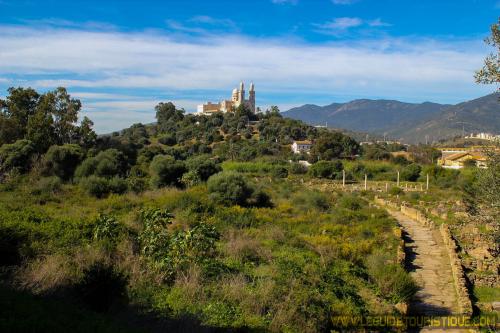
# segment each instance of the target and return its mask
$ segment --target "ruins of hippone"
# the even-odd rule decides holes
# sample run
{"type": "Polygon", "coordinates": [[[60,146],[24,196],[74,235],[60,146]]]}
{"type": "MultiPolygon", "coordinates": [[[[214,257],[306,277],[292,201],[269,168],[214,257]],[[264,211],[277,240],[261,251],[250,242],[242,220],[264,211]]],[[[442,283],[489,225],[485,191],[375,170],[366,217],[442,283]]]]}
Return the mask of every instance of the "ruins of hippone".
{"type": "Polygon", "coordinates": [[[240,81],[239,89],[233,89],[232,93],[231,100],[223,100],[218,103],[214,103],[208,102],[205,104],[198,105],[197,109],[198,113],[205,114],[211,114],[217,112],[232,112],[242,104],[252,112],[255,113],[255,88],[253,82],[250,85],[249,94],[248,99],[245,99],[244,83],[240,81]]]}

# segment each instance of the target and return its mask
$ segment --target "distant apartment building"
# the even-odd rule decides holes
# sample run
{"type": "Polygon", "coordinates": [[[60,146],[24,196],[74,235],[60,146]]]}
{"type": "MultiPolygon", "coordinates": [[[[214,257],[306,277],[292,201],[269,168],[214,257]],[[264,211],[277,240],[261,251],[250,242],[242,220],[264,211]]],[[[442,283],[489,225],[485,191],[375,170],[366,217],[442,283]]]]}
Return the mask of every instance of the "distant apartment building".
{"type": "Polygon", "coordinates": [[[308,153],[311,149],[313,145],[313,142],[309,140],[303,140],[301,141],[294,141],[291,146],[292,151],[296,154],[304,153],[308,153]]]}
{"type": "Polygon", "coordinates": [[[208,102],[204,104],[198,105],[197,110],[199,114],[212,114],[216,112],[231,112],[243,104],[252,112],[255,113],[256,108],[255,103],[255,87],[253,83],[250,84],[249,94],[248,99],[246,99],[244,86],[244,82],[240,82],[239,89],[234,89],[230,100],[223,100],[217,103],[208,102]]]}
{"type": "Polygon", "coordinates": [[[472,133],[468,136],[464,137],[466,138],[473,139],[479,139],[491,141],[499,141],[500,143],[500,135],[495,135],[495,134],[480,132],[482,133],[472,133]]]}

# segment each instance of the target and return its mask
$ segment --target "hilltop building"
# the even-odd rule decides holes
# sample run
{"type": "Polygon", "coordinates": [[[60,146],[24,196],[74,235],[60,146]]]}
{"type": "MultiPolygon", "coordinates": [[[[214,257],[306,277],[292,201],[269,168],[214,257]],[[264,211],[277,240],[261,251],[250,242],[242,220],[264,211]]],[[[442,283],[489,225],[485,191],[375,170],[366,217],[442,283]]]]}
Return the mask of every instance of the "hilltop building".
{"type": "Polygon", "coordinates": [[[217,112],[232,112],[242,104],[246,106],[251,112],[255,113],[255,87],[253,83],[250,84],[248,99],[246,99],[244,86],[244,82],[240,82],[239,89],[233,89],[231,99],[229,100],[223,100],[218,103],[214,103],[208,102],[204,104],[198,105],[197,111],[201,114],[211,114],[217,112]]]}
{"type": "Polygon", "coordinates": [[[304,140],[300,141],[294,141],[291,146],[292,151],[296,154],[305,153],[309,153],[313,145],[313,142],[309,140],[304,140]]]}

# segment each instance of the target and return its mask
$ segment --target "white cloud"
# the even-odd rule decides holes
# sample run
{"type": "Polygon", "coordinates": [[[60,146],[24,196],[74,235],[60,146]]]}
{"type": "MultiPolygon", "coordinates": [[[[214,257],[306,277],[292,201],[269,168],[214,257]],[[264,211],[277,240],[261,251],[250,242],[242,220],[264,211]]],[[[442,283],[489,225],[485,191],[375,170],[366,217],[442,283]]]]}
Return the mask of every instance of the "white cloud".
{"type": "Polygon", "coordinates": [[[383,21],[379,18],[372,20],[367,22],[368,25],[372,27],[385,27],[390,26],[392,25],[388,23],[383,21]]]}
{"type": "Polygon", "coordinates": [[[354,3],[358,1],[359,0],[332,0],[333,3],[337,5],[349,5],[354,3]]]}
{"type": "Polygon", "coordinates": [[[298,2],[298,0],[271,0],[272,3],[277,4],[287,4],[296,5],[298,2]]]}
{"type": "Polygon", "coordinates": [[[363,20],[359,18],[355,17],[339,17],[341,18],[336,18],[331,21],[321,24],[319,24],[315,25],[319,28],[327,30],[345,30],[351,28],[360,26],[363,24],[363,20]]]}
{"type": "MultiPolygon", "coordinates": [[[[239,35],[205,35],[201,38],[178,39],[172,35],[151,32],[133,33],[87,31],[65,28],[26,28],[11,26],[0,26],[0,78],[8,84],[50,89],[62,85],[79,94],[97,125],[104,117],[114,117],[118,122],[105,121],[114,130],[126,119],[140,119],[144,122],[153,121],[156,98],[130,97],[144,90],[164,91],[167,96],[185,96],[201,90],[210,92],[210,96],[199,98],[190,97],[179,101],[179,106],[193,111],[196,104],[217,96],[214,100],[225,98],[240,80],[255,81],[257,90],[257,102],[264,97],[273,104],[302,102],[319,95],[332,97],[341,95],[370,96],[430,100],[460,100],[479,95],[482,90],[473,83],[473,72],[482,62],[485,52],[482,41],[378,38],[372,40],[311,44],[295,40],[250,38],[239,35]],[[123,109],[130,113],[122,117],[123,109]],[[118,93],[109,95],[108,89],[118,93]]],[[[358,21],[351,21],[347,26],[353,26],[358,21]]]]}

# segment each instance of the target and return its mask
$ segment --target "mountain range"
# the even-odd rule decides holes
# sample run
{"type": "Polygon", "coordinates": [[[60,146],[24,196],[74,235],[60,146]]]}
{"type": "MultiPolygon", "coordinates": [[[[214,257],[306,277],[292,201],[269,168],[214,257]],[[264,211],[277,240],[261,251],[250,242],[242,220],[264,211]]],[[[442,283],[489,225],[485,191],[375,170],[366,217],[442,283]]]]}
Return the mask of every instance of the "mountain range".
{"type": "Polygon", "coordinates": [[[483,132],[500,133],[500,93],[495,93],[454,105],[428,102],[420,103],[407,103],[394,100],[380,100],[360,99],[345,103],[334,103],[324,106],[308,104],[285,111],[283,116],[301,120],[312,125],[327,125],[332,128],[346,129],[352,131],[372,133],[378,135],[383,135],[407,143],[431,142],[471,133],[483,132]]]}

